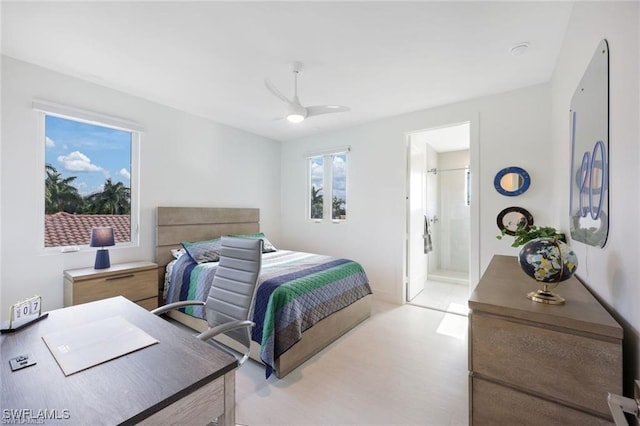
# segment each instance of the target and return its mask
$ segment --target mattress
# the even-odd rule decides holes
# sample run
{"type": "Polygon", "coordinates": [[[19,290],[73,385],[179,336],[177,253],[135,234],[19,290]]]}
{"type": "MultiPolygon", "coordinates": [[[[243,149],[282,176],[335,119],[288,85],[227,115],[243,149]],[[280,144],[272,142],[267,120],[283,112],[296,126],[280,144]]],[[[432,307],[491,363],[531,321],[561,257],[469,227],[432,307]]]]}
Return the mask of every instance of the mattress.
{"type": "MultiPolygon", "coordinates": [[[[318,322],[337,312],[371,293],[366,273],[360,264],[352,260],[310,253],[279,250],[271,253],[264,253],[253,314],[253,320],[256,324],[252,331],[252,339],[261,345],[260,357],[266,368],[266,376],[270,377],[276,359],[299,341],[302,337],[302,333],[318,322]]],[[[188,256],[183,256],[168,265],[165,289],[165,299],[167,303],[185,300],[198,300],[205,301],[217,266],[217,262],[196,263],[188,256]]],[[[203,320],[205,316],[204,307],[196,306],[181,309],[186,314],[203,320]]]]}

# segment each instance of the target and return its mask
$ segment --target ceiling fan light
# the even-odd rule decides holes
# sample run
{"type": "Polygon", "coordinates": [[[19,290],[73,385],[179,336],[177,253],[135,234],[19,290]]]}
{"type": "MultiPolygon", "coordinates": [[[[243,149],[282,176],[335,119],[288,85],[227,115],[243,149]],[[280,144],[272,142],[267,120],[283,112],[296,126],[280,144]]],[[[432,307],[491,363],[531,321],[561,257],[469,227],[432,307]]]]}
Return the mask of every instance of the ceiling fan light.
{"type": "Polygon", "coordinates": [[[306,118],[302,115],[297,113],[292,113],[288,115],[287,115],[286,119],[290,122],[294,123],[298,123],[303,121],[306,118]]]}

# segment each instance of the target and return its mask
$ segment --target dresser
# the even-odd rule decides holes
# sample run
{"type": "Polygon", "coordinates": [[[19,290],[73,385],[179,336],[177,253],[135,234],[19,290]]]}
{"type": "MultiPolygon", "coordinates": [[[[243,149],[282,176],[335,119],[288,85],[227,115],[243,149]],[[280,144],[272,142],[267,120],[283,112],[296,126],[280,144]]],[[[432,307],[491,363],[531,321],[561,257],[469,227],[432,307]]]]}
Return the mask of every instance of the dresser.
{"type": "Polygon", "coordinates": [[[70,306],[117,296],[123,296],[149,310],[158,308],[158,267],[156,263],[141,261],[118,264],[112,264],[110,268],[96,270],[92,268],[73,269],[64,271],[64,307],[70,306]]]}
{"type": "Polygon", "coordinates": [[[528,300],[526,294],[539,288],[536,282],[521,270],[516,257],[498,255],[493,258],[469,300],[469,376],[470,425],[611,425],[612,421],[607,403],[608,392],[622,395],[622,349],[623,329],[577,278],[573,277],[561,283],[554,291],[566,299],[564,305],[549,305],[528,300]]]}

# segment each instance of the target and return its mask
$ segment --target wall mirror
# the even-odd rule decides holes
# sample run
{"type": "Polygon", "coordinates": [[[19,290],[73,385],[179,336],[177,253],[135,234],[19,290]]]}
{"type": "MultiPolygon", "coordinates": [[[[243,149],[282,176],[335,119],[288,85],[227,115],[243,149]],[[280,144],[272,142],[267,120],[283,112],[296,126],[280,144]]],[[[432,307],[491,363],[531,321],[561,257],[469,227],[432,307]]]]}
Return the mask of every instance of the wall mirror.
{"type": "Polygon", "coordinates": [[[601,161],[596,160],[591,162],[591,164],[585,164],[584,167],[576,168],[574,177],[576,188],[581,186],[585,192],[591,192],[594,194],[599,194],[604,185],[604,166],[601,161]],[[586,179],[586,174],[590,175],[588,179],[586,179]]]}
{"type": "Polygon", "coordinates": [[[502,210],[497,217],[497,224],[499,229],[508,235],[514,236],[519,223],[524,222],[527,229],[534,224],[533,217],[526,209],[519,207],[509,207],[502,210]]]}
{"type": "Polygon", "coordinates": [[[571,153],[570,216],[570,233],[572,239],[592,246],[603,247],[607,241],[609,226],[609,193],[608,189],[609,171],[609,57],[607,40],[602,40],[594,53],[580,82],[573,95],[570,106],[571,128],[571,153]]]}
{"type": "Polygon", "coordinates": [[[494,178],[494,188],[501,194],[507,196],[516,196],[525,192],[530,187],[530,176],[525,170],[519,167],[508,167],[499,171],[494,178]]]}

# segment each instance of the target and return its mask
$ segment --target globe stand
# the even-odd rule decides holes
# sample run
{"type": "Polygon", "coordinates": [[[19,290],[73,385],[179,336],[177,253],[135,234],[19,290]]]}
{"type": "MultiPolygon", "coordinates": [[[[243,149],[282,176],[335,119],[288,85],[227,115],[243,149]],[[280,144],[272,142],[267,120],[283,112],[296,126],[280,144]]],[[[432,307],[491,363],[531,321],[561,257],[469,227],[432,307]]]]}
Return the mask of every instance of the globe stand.
{"type": "Polygon", "coordinates": [[[536,302],[557,305],[565,303],[565,299],[562,297],[550,291],[555,288],[558,284],[557,283],[552,287],[550,289],[548,284],[544,284],[542,289],[528,293],[526,297],[536,302]]]}

